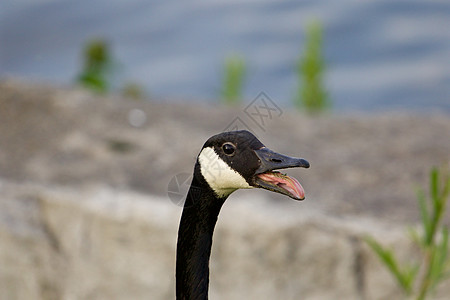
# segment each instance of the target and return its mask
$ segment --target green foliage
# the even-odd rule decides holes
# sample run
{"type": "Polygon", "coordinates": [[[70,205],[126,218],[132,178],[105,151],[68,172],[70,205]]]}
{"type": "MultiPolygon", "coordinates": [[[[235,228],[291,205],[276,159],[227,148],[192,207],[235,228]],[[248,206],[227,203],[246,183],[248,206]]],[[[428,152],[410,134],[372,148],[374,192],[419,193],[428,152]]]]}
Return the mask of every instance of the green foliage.
{"type": "Polygon", "coordinates": [[[430,173],[430,197],[427,199],[423,190],[418,190],[417,196],[421,217],[422,230],[418,231],[411,228],[409,232],[412,239],[419,247],[421,251],[421,260],[405,266],[400,266],[400,264],[394,255],[393,251],[384,247],[372,237],[366,237],[365,240],[371,248],[396,279],[400,286],[407,295],[412,296],[418,300],[423,300],[436,287],[438,283],[450,276],[450,270],[449,247],[448,243],[449,235],[449,229],[441,224],[442,219],[449,196],[450,186],[450,173],[446,171],[442,179],[439,170],[434,167],[430,173]],[[440,240],[435,239],[439,232],[442,234],[440,240]]]}
{"type": "Polygon", "coordinates": [[[324,87],[323,80],[325,69],[325,64],[322,56],[323,30],[321,24],[318,22],[312,22],[307,26],[306,37],[306,43],[304,52],[297,65],[297,71],[299,82],[297,93],[294,102],[299,108],[303,108],[310,113],[317,113],[322,111],[329,107],[330,105],[326,91],[324,87]]]}
{"type": "Polygon", "coordinates": [[[111,74],[112,64],[112,59],[108,43],[105,41],[100,39],[96,39],[88,42],[85,46],[83,52],[83,69],[77,80],[80,84],[92,90],[99,92],[107,92],[110,88],[109,78],[111,74]]]}
{"type": "Polygon", "coordinates": [[[245,62],[243,58],[237,55],[231,55],[225,60],[222,93],[222,98],[224,102],[230,105],[234,105],[238,103],[242,100],[242,93],[246,70],[245,62]]]}
{"type": "Polygon", "coordinates": [[[409,296],[412,292],[413,286],[415,278],[420,267],[417,264],[400,267],[394,253],[392,249],[388,249],[384,247],[374,239],[371,237],[366,237],[365,240],[372,249],[377,255],[384,264],[394,276],[398,283],[409,296]]]}

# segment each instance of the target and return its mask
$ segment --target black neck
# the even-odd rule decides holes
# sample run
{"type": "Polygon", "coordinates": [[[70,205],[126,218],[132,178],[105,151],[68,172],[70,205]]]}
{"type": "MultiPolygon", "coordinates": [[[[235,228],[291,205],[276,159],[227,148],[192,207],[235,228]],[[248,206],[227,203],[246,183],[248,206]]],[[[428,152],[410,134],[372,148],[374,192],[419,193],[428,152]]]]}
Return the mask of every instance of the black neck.
{"type": "Polygon", "coordinates": [[[178,234],[176,269],[176,300],[201,300],[208,299],[209,271],[209,260],[211,251],[213,232],[221,208],[226,198],[218,198],[202,178],[196,178],[195,174],[192,183],[186,199],[181,218],[178,234]]]}

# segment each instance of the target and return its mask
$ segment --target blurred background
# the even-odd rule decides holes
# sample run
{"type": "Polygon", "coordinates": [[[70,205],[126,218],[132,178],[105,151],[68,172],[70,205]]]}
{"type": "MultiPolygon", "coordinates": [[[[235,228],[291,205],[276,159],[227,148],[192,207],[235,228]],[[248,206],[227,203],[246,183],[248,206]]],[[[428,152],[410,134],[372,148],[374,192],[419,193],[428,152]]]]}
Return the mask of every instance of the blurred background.
{"type": "Polygon", "coordinates": [[[2,0],[0,10],[0,299],[174,299],[175,245],[180,214],[198,152],[205,141],[217,132],[241,129],[251,130],[266,146],[283,154],[305,157],[311,164],[311,169],[289,171],[306,189],[306,200],[300,203],[267,191],[236,191],[226,203],[217,224],[212,252],[210,294],[212,299],[402,299],[407,296],[417,299],[447,299],[450,291],[448,232],[450,217],[446,204],[449,189],[450,137],[450,29],[450,4],[444,1],[155,1],[2,0]]]}
{"type": "Polygon", "coordinates": [[[332,97],[335,109],[339,111],[359,110],[370,111],[404,108],[420,110],[441,109],[449,111],[450,77],[450,30],[450,7],[446,1],[341,1],[337,3],[330,1],[188,1],[184,2],[131,0],[126,2],[97,0],[86,2],[65,0],[53,1],[2,1],[0,14],[1,46],[0,74],[70,85],[81,70],[82,62],[81,49],[86,42],[93,39],[102,39],[108,42],[116,63],[115,88],[126,82],[135,82],[156,99],[174,99],[215,101],[221,89],[223,65],[228,56],[236,54],[241,56],[247,67],[247,78],[243,92],[244,99],[252,99],[262,90],[285,104],[289,104],[296,91],[296,64],[300,56],[305,38],[305,26],[312,20],[317,20],[322,24],[324,35],[323,54],[327,67],[325,82],[332,97]]]}

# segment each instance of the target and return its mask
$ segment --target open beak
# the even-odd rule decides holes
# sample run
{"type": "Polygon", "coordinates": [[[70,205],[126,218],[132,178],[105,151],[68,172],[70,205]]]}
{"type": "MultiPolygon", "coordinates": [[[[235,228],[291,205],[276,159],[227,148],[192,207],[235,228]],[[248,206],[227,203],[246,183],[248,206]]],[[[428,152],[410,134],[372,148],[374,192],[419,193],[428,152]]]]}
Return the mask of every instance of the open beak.
{"type": "Polygon", "coordinates": [[[304,159],[286,156],[275,152],[265,147],[254,151],[260,161],[260,167],[255,171],[254,183],[256,187],[262,188],[283,194],[297,200],[303,200],[305,197],[305,193],[303,188],[297,179],[275,171],[274,170],[298,167],[309,168],[310,166],[309,162],[304,159]]]}

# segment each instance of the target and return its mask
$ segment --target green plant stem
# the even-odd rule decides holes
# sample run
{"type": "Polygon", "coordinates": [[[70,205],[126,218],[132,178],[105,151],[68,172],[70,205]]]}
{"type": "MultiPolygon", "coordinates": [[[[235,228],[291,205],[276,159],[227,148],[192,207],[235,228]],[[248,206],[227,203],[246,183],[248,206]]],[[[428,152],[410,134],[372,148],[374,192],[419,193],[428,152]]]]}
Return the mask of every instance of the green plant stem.
{"type": "Polygon", "coordinates": [[[425,268],[426,272],[423,278],[419,289],[419,293],[416,299],[419,300],[424,300],[427,294],[430,289],[431,281],[432,268],[432,264],[434,260],[434,251],[432,251],[429,247],[427,250],[426,248],[425,261],[425,265],[424,270],[425,268]]]}
{"type": "Polygon", "coordinates": [[[442,214],[445,209],[445,199],[446,195],[444,193],[441,197],[439,194],[439,175],[437,170],[433,168],[431,175],[431,188],[430,186],[431,191],[433,210],[433,214],[431,218],[430,217],[431,222],[429,230],[430,230],[425,243],[429,246],[433,245],[438,226],[441,220],[442,214]]]}
{"type": "MultiPolygon", "coordinates": [[[[447,173],[444,177],[444,186],[441,192],[439,188],[439,171],[435,168],[431,171],[430,180],[431,178],[430,186],[430,190],[433,212],[430,219],[431,223],[429,227],[425,226],[425,230],[424,247],[423,251],[425,252],[424,263],[424,267],[425,273],[422,279],[418,293],[417,300],[424,300],[427,294],[440,279],[442,275],[442,269],[436,270],[435,263],[436,265],[436,256],[439,250],[439,245],[436,245],[435,239],[446,205],[450,183],[447,173]]],[[[445,227],[443,230],[443,239],[447,239],[448,232],[445,227]]],[[[444,249],[440,251],[447,251],[447,245],[443,240],[444,249]]],[[[445,262],[437,262],[441,264],[445,262]]],[[[439,255],[444,255],[444,252],[439,255]]],[[[445,261],[446,256],[443,256],[445,261]]]]}

